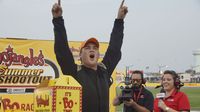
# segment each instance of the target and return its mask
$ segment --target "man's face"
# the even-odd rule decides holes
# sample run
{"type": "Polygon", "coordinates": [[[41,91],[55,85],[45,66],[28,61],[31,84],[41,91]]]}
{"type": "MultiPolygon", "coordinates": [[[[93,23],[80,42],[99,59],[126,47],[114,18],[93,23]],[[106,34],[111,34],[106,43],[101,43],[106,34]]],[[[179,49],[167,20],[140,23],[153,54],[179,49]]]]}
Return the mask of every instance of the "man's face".
{"type": "Polygon", "coordinates": [[[174,84],[174,80],[172,75],[170,74],[164,74],[162,79],[162,83],[161,81],[163,87],[165,91],[170,91],[175,88],[174,84]]]}
{"type": "Polygon", "coordinates": [[[80,55],[81,60],[82,64],[86,66],[87,67],[91,68],[95,68],[97,67],[97,63],[99,58],[99,48],[95,45],[97,44],[92,43],[88,43],[84,48],[82,48],[80,55]]]}
{"type": "Polygon", "coordinates": [[[136,86],[140,86],[142,83],[142,81],[141,74],[132,74],[131,81],[132,81],[132,85],[136,86]]]}

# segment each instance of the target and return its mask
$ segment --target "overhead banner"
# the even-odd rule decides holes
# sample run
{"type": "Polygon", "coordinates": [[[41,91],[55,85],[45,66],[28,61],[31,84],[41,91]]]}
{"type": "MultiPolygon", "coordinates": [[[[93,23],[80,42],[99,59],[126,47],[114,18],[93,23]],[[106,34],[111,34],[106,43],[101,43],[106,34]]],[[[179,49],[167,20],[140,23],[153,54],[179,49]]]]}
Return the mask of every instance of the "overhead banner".
{"type": "MultiPolygon", "coordinates": [[[[63,75],[57,62],[56,59],[54,52],[54,41],[50,40],[38,40],[16,39],[7,39],[1,38],[0,41],[0,83],[1,87],[6,86],[35,86],[39,84],[42,80],[54,78],[58,77],[61,75],[63,75]]],[[[74,56],[76,63],[80,63],[79,60],[79,56],[80,46],[81,42],[75,41],[73,41],[68,43],[72,52],[74,56]]],[[[108,45],[108,43],[100,43],[100,56],[103,57],[106,49],[108,45]]]]}

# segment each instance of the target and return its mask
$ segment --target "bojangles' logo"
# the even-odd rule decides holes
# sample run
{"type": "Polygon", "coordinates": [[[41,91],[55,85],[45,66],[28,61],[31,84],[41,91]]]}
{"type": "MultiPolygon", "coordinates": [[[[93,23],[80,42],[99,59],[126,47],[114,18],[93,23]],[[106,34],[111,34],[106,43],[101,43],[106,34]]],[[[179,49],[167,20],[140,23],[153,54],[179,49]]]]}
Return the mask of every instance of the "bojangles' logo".
{"type": "Polygon", "coordinates": [[[0,52],[0,64],[5,64],[3,65],[9,66],[13,64],[21,64],[25,67],[28,67],[33,65],[38,66],[43,66],[45,64],[44,57],[41,50],[40,51],[38,55],[39,56],[34,56],[33,51],[33,49],[29,49],[30,55],[31,56],[25,56],[21,54],[17,54],[14,52],[13,51],[13,47],[12,49],[10,45],[9,45],[4,52],[0,52]]]}
{"type": "Polygon", "coordinates": [[[13,48],[9,45],[4,52],[0,52],[0,84],[10,85],[11,84],[26,84],[30,85],[31,84],[36,85],[43,81],[44,80],[53,78],[57,78],[59,75],[58,69],[56,65],[50,60],[46,59],[44,59],[44,55],[42,54],[42,50],[40,50],[39,54],[36,56],[34,56],[34,50],[30,48],[29,51],[30,55],[29,56],[25,56],[21,54],[16,54],[18,53],[13,52],[13,48]],[[48,72],[51,71],[53,71],[52,72],[48,72]],[[54,70],[54,73],[51,73],[53,72],[54,70]]]}

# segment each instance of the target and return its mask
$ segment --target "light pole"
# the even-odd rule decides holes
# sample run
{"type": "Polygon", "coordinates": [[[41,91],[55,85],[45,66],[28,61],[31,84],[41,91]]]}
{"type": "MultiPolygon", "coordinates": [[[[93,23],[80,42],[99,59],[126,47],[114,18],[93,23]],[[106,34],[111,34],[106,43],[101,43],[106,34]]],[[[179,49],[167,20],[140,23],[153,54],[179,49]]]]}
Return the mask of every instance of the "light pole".
{"type": "Polygon", "coordinates": [[[133,64],[131,65],[126,66],[126,76],[130,77],[129,76],[129,68],[135,66],[133,64]]]}
{"type": "Polygon", "coordinates": [[[145,69],[145,73],[149,74],[148,73],[150,72],[148,71],[150,67],[148,66],[146,66],[145,69]]]}

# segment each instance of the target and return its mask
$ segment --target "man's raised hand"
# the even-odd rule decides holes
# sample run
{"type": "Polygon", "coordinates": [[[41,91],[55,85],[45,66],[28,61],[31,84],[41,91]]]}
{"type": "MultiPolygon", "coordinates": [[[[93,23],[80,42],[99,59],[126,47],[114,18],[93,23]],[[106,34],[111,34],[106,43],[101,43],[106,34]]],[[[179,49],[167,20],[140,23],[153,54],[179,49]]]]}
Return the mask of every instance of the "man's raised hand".
{"type": "Polygon", "coordinates": [[[119,8],[118,13],[117,19],[124,19],[128,11],[128,7],[126,6],[124,6],[124,1],[126,0],[122,0],[122,2],[119,8]]]}
{"type": "Polygon", "coordinates": [[[58,0],[58,3],[55,3],[52,8],[52,14],[54,18],[57,18],[62,16],[62,9],[61,4],[61,0],[58,0]]]}

